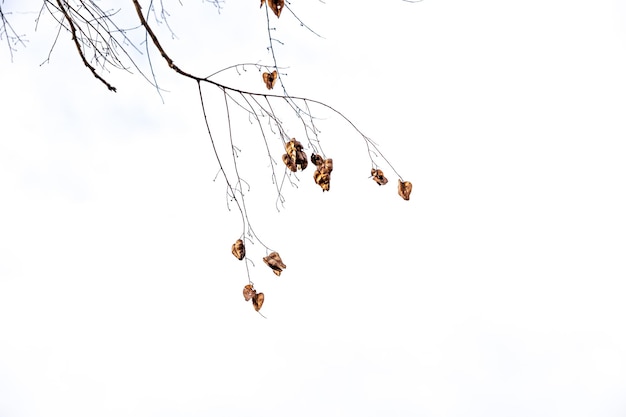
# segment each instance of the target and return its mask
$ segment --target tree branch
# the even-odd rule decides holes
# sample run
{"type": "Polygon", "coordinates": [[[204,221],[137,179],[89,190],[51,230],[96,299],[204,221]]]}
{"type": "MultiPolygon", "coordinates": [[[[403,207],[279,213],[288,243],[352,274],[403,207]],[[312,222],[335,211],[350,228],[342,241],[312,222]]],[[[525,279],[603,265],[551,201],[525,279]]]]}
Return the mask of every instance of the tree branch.
{"type": "Polygon", "coordinates": [[[98,80],[105,84],[110,91],[116,92],[116,87],[113,86],[97,73],[95,68],[88,62],[85,56],[77,37],[76,28],[74,24],[73,19],[69,14],[67,10],[64,5],[62,0],[57,0],[57,5],[67,21],[72,35],[72,39],[74,42],[78,52],[84,64],[98,80]]]}

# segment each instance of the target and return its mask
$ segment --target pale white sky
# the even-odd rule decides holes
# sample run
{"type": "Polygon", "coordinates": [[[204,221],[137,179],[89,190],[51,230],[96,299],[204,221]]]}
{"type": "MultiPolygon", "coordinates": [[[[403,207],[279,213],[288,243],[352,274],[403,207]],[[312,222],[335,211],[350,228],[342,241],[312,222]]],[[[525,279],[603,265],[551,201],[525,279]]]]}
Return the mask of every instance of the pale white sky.
{"type": "MultiPolygon", "coordinates": [[[[242,230],[238,211],[228,211],[225,192],[201,116],[195,82],[180,79],[155,60],[166,103],[140,77],[117,73],[107,74],[119,93],[110,93],[82,67],[67,34],[62,33],[49,65],[38,66],[46,57],[55,25],[48,19],[33,33],[35,14],[18,17],[31,42],[11,60],[2,49],[0,164],[0,417],[333,416],[510,417],[514,416],[621,417],[626,414],[626,193],[626,6],[620,1],[424,1],[420,3],[328,1],[291,3],[292,9],[325,39],[310,34],[285,10],[275,35],[285,44],[275,49],[290,93],[322,100],[343,112],[379,146],[401,174],[414,185],[410,203],[396,196],[396,177],[383,165],[391,184],[380,188],[368,177],[370,165],[362,139],[336,115],[316,108],[324,151],[336,161],[329,194],[312,182],[312,168],[299,175],[298,188],[285,188],[286,206],[277,214],[264,143],[243,115],[234,116],[234,142],[241,150],[241,170],[252,189],[247,195],[252,225],[265,243],[279,251],[288,269],[278,278],[263,264],[264,248],[250,245],[252,279],[266,298],[262,319],[243,298],[240,290],[247,282],[245,268],[229,252],[242,230]]],[[[163,41],[180,67],[206,75],[238,62],[269,62],[264,13],[255,2],[226,2],[220,14],[210,4],[167,5],[177,39],[171,40],[161,26],[163,41]]],[[[205,89],[212,130],[222,149],[229,152],[222,94],[205,89]]],[[[255,68],[224,74],[220,81],[242,88],[266,91],[255,68]]],[[[302,126],[283,113],[289,135],[302,138],[302,126]]],[[[268,140],[278,159],[282,153],[278,137],[268,140]]]]}

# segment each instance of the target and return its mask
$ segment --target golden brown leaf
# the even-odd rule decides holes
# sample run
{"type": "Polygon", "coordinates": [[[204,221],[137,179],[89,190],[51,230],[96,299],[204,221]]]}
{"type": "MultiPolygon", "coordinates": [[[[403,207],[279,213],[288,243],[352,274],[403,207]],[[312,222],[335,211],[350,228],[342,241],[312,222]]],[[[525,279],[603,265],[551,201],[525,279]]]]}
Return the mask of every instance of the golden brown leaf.
{"type": "MultiPolygon", "coordinates": [[[[270,8],[278,18],[280,15],[284,6],[284,0],[268,0],[268,4],[270,8]]],[[[261,0],[261,8],[265,2],[265,0],[261,0]]]]}
{"type": "Polygon", "coordinates": [[[274,89],[273,88],[277,79],[277,72],[276,70],[271,73],[265,72],[262,74],[263,80],[265,83],[268,90],[274,89]]]}
{"type": "Polygon", "coordinates": [[[252,301],[254,309],[258,312],[261,308],[264,302],[264,294],[262,293],[255,293],[253,297],[252,296],[252,301]]]}
{"type": "Polygon", "coordinates": [[[264,262],[270,267],[277,276],[280,276],[283,269],[286,269],[286,265],[282,261],[279,254],[277,252],[273,252],[267,256],[263,258],[264,262]]]}
{"type": "Polygon", "coordinates": [[[243,241],[239,238],[232,246],[232,253],[238,260],[242,260],[245,256],[245,247],[243,241]]]}
{"type": "Polygon", "coordinates": [[[251,284],[249,284],[245,286],[243,290],[243,295],[245,299],[245,301],[248,301],[256,295],[256,292],[251,284]]]}
{"type": "Polygon", "coordinates": [[[384,175],[382,170],[378,169],[372,169],[371,172],[373,179],[377,184],[382,185],[383,185],[387,184],[388,180],[387,179],[384,175]]]}
{"type": "Polygon", "coordinates": [[[406,200],[410,200],[409,199],[412,189],[412,183],[408,181],[404,182],[399,179],[398,182],[398,192],[401,197],[406,200]]]}

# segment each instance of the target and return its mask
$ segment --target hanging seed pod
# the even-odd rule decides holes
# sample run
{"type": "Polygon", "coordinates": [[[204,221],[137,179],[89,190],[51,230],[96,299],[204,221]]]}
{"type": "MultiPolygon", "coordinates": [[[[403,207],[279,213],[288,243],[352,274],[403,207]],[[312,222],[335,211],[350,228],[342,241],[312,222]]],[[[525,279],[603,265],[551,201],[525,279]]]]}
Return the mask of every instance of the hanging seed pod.
{"type": "Polygon", "coordinates": [[[412,190],[412,183],[408,181],[404,182],[400,180],[398,180],[398,192],[401,197],[405,200],[409,200],[410,195],[412,190]]]}
{"type": "Polygon", "coordinates": [[[263,80],[265,83],[268,90],[274,89],[273,88],[277,79],[277,71],[273,71],[272,73],[264,72],[262,75],[263,80]]]}
{"type": "Polygon", "coordinates": [[[243,241],[239,238],[232,246],[232,253],[238,260],[242,260],[245,256],[246,252],[245,251],[245,247],[243,241]]]}
{"type": "Polygon", "coordinates": [[[324,161],[322,157],[320,155],[316,154],[311,154],[311,162],[315,165],[319,167],[323,162],[324,161]]]}
{"type": "MultiPolygon", "coordinates": [[[[331,158],[320,161],[315,157],[315,162],[319,162],[317,165],[317,169],[314,173],[314,177],[315,183],[321,187],[323,191],[329,191],[330,183],[330,175],[333,169],[333,162],[331,158]]],[[[319,157],[317,154],[316,157],[319,157]]]]}
{"type": "Polygon", "coordinates": [[[372,168],[371,173],[373,179],[379,186],[387,184],[388,180],[387,179],[384,175],[382,170],[378,169],[373,169],[372,168]]]}
{"type": "Polygon", "coordinates": [[[314,177],[315,183],[319,185],[322,189],[324,191],[329,191],[330,183],[330,176],[331,175],[320,172],[320,171],[319,167],[314,173],[314,177]]]}
{"type": "Polygon", "coordinates": [[[245,301],[248,301],[253,298],[256,294],[256,292],[251,284],[249,284],[245,286],[243,290],[243,294],[245,301]]]}
{"type": "Polygon", "coordinates": [[[296,157],[295,161],[296,165],[300,170],[305,170],[308,165],[308,160],[306,155],[304,151],[300,150],[296,151],[296,157]]]}
{"type": "Polygon", "coordinates": [[[282,261],[279,254],[277,252],[273,252],[267,256],[263,258],[264,262],[270,267],[277,276],[280,276],[283,269],[286,269],[286,265],[282,261]]]}
{"type": "Polygon", "coordinates": [[[261,308],[263,304],[264,300],[264,294],[262,293],[255,293],[252,298],[252,301],[254,309],[258,312],[261,308]]]}
{"type": "Polygon", "coordinates": [[[284,163],[287,167],[289,169],[293,172],[296,172],[297,170],[296,162],[292,159],[290,158],[288,154],[283,154],[282,159],[284,163]]]}
{"type": "MultiPolygon", "coordinates": [[[[268,4],[270,8],[279,19],[281,13],[284,6],[284,0],[268,0],[268,4]]],[[[261,0],[261,7],[262,7],[266,0],[261,0]]]]}

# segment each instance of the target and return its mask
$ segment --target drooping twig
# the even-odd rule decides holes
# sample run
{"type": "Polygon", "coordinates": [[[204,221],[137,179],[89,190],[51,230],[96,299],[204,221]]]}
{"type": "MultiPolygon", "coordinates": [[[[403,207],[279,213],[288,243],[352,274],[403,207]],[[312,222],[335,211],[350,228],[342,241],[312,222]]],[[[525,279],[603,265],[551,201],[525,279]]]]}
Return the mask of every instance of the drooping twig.
{"type": "Polygon", "coordinates": [[[116,92],[116,88],[109,83],[102,77],[97,73],[95,68],[88,62],[85,56],[81,46],[78,40],[76,30],[73,19],[69,14],[66,8],[63,3],[63,0],[57,0],[57,5],[67,21],[73,40],[83,64],[89,69],[94,76],[96,78],[106,85],[110,91],[116,92]]]}

